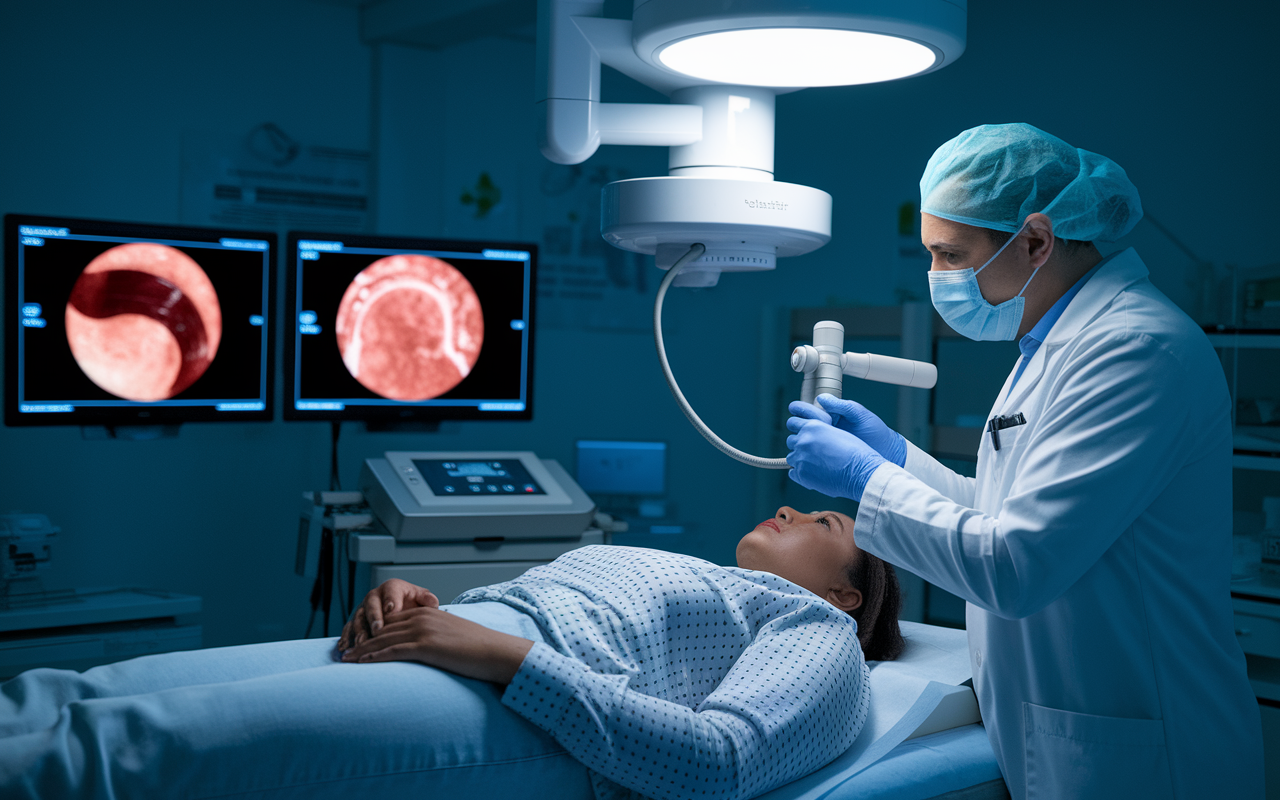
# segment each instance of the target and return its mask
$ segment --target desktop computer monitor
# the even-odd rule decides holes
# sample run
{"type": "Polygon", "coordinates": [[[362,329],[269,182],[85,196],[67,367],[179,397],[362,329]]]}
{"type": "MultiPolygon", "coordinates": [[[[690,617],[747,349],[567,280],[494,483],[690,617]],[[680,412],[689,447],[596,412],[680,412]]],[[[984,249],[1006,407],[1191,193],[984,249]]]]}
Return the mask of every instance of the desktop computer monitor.
{"type": "Polygon", "coordinates": [[[363,420],[370,424],[436,423],[442,420],[529,420],[532,415],[533,322],[537,251],[533,244],[291,232],[286,249],[288,285],[286,313],[291,319],[285,354],[285,418],[293,420],[363,420]]]}
{"type": "Polygon", "coordinates": [[[271,420],[270,330],[275,235],[271,233],[115,222],[10,214],[5,216],[5,422],[9,425],[164,425],[194,421],[271,420]]]}

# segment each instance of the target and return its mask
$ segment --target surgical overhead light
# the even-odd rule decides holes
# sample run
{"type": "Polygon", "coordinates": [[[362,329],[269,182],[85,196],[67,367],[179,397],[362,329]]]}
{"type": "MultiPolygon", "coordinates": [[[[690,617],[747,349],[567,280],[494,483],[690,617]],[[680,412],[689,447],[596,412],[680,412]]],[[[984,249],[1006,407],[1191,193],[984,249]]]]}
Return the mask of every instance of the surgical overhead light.
{"type": "Polygon", "coordinates": [[[887,35],[858,31],[811,28],[770,28],[726,31],[700,35],[672,43],[658,53],[658,58],[664,66],[691,77],[709,81],[779,88],[833,86],[872,83],[908,77],[928,70],[939,60],[934,51],[918,42],[887,35]]]}
{"type": "MultiPolygon", "coordinates": [[[[806,87],[871,83],[937,70],[958,58],[964,50],[967,0],[635,0],[632,20],[604,18],[604,0],[539,0],[537,84],[541,150],[553,163],[576,164],[585,161],[603,144],[669,146],[669,175],[619,181],[603,187],[601,234],[612,246],[655,256],[658,267],[671,270],[662,282],[655,308],[655,337],[668,382],[683,410],[713,445],[756,466],[786,468],[785,460],[749,457],[723,443],[696,419],[666,366],[661,336],[661,302],[668,286],[715,286],[722,272],[774,270],[777,258],[808,253],[830,241],[831,195],[816,188],[774,181],[775,95],[806,87]],[[600,98],[600,66],[604,64],[670,97],[670,104],[608,104],[600,98]]],[[[810,381],[819,362],[829,371],[914,386],[933,385],[930,371],[868,365],[832,351],[802,370],[810,381]]]]}
{"type": "Polygon", "coordinates": [[[640,59],[702,81],[785,88],[862,84],[903,78],[940,68],[957,59],[964,49],[967,0],[636,0],[633,15],[633,48],[640,59]]]}

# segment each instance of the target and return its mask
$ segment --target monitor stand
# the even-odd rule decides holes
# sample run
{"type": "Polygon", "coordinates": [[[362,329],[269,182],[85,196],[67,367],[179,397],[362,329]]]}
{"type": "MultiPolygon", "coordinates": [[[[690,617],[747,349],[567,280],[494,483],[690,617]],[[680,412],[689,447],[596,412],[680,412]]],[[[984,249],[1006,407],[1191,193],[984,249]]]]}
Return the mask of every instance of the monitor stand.
{"type": "Polygon", "coordinates": [[[112,439],[138,441],[177,437],[180,424],[156,424],[154,425],[120,425],[98,426],[81,426],[82,438],[86,440],[108,440],[112,439]]]}
{"type": "Polygon", "coordinates": [[[394,420],[395,419],[379,420],[365,420],[365,432],[374,433],[434,433],[439,432],[441,425],[439,421],[394,420]]]}

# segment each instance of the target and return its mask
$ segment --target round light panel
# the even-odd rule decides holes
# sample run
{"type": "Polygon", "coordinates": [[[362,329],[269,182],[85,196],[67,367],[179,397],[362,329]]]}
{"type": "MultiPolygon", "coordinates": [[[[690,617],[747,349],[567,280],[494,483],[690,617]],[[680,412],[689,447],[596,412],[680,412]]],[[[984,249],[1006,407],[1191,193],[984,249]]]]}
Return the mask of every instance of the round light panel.
{"type": "Polygon", "coordinates": [[[631,43],[637,56],[650,65],[689,81],[783,89],[873,83],[931,72],[953,63],[965,51],[967,0],[634,0],[631,43]]]}
{"type": "Polygon", "coordinates": [[[789,27],[727,30],[688,37],[670,44],[659,51],[657,57],[666,68],[702,80],[765,87],[815,87],[863,84],[900,79],[929,70],[939,61],[933,49],[910,39],[862,31],[841,29],[789,27]]]}

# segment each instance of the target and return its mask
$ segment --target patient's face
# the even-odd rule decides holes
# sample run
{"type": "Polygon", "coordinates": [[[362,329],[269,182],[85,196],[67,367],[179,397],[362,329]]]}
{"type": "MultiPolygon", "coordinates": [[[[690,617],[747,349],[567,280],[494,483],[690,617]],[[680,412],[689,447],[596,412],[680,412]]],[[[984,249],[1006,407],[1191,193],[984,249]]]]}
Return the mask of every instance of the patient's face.
{"type": "Polygon", "coordinates": [[[848,584],[847,571],[858,557],[859,551],[854,540],[852,518],[838,512],[820,511],[805,514],[788,507],[782,507],[773,518],[762,523],[741,539],[736,549],[737,565],[742,568],[770,572],[793,582],[833,603],[844,610],[853,610],[861,604],[861,595],[848,584]]]}

